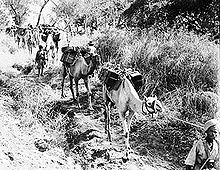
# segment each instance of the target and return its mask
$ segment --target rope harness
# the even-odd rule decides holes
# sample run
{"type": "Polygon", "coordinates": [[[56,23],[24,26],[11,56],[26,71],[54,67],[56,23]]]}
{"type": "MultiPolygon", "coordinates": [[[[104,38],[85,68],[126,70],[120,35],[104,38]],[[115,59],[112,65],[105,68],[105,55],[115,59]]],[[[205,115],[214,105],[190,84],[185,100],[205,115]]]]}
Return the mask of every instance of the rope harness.
{"type": "Polygon", "coordinates": [[[156,101],[154,100],[150,106],[147,105],[145,99],[142,103],[142,111],[145,115],[146,114],[148,113],[144,111],[144,104],[145,106],[145,107],[149,114],[150,113],[152,116],[153,119],[153,115],[156,111],[155,110],[155,106],[154,108],[155,104],[156,101]],[[152,111],[148,109],[150,109],[154,110],[152,111]]]}

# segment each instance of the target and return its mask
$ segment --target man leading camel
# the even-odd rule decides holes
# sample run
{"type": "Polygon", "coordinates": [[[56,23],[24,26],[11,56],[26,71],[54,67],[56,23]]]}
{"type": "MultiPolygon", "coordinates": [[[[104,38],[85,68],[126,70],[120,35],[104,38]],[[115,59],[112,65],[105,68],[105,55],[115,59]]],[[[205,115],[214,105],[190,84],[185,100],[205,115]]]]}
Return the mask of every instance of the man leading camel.
{"type": "Polygon", "coordinates": [[[206,122],[204,128],[204,132],[206,133],[206,137],[203,139],[198,140],[194,142],[193,146],[188,155],[185,162],[186,166],[186,170],[220,170],[220,159],[220,149],[219,142],[216,140],[218,132],[219,132],[218,126],[219,122],[215,119],[211,119],[206,122]]]}
{"type": "Polygon", "coordinates": [[[97,53],[95,46],[94,48],[94,44],[91,40],[88,44],[88,51],[89,55],[93,56],[92,57],[96,55],[97,55],[96,51],[97,53]]]}

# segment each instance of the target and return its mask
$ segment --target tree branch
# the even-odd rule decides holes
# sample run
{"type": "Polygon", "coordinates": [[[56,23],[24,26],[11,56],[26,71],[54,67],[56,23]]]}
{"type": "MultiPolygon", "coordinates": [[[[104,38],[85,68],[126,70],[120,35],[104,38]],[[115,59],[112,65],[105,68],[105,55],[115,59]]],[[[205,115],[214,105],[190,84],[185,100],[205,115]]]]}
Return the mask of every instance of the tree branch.
{"type": "Polygon", "coordinates": [[[40,12],[38,16],[38,20],[36,26],[37,27],[39,25],[42,12],[44,8],[49,1],[50,0],[45,0],[43,5],[42,6],[40,10],[40,12]]]}

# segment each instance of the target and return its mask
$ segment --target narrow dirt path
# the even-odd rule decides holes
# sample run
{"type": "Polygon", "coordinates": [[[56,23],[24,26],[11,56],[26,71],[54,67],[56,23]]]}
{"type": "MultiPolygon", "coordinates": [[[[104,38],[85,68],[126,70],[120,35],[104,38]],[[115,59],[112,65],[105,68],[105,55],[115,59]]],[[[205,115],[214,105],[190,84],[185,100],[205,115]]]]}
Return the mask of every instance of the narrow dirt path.
{"type": "MultiPolygon", "coordinates": [[[[80,81],[80,101],[82,105],[82,109],[78,109],[76,103],[71,102],[71,97],[68,80],[66,80],[65,87],[66,99],[56,98],[56,104],[51,108],[51,112],[58,114],[63,114],[67,115],[65,121],[67,122],[65,135],[68,144],[68,148],[58,148],[50,141],[56,141],[56,136],[53,136],[48,129],[39,124],[33,124],[29,127],[23,127],[19,119],[17,119],[11,114],[12,110],[8,110],[7,104],[14,101],[10,98],[3,96],[0,97],[0,123],[2,126],[0,134],[0,169],[62,169],[73,169],[98,170],[98,169],[109,170],[167,170],[153,161],[152,157],[140,156],[139,153],[134,151],[130,156],[130,160],[128,162],[124,163],[122,159],[124,152],[123,153],[124,148],[122,134],[123,134],[120,120],[116,110],[114,110],[111,119],[111,131],[113,140],[111,144],[107,140],[107,136],[104,132],[103,102],[102,97],[101,86],[96,78],[92,78],[93,104],[95,111],[88,111],[87,95],[84,85],[80,81]],[[45,146],[46,149],[38,147],[40,146],[45,146]]],[[[35,74],[26,76],[19,75],[24,79],[47,86],[49,85],[54,93],[60,93],[60,87],[61,77],[59,74],[55,75],[48,71],[43,78],[37,78],[35,74]]],[[[131,147],[132,145],[132,138],[131,140],[131,147]]]]}
{"type": "MultiPolygon", "coordinates": [[[[87,109],[88,106],[86,90],[84,84],[80,81],[80,100],[82,107],[79,111],[76,104],[70,102],[71,94],[68,86],[69,84],[68,80],[65,84],[65,92],[68,96],[67,99],[62,99],[59,104],[60,110],[66,110],[71,111],[72,116],[71,120],[77,122],[77,127],[77,131],[80,131],[81,135],[77,136],[77,140],[75,139],[70,139],[71,145],[69,154],[73,156],[77,153],[83,157],[83,161],[79,164],[85,164],[84,168],[88,167],[91,169],[103,169],[107,170],[112,169],[127,169],[136,170],[134,169],[143,170],[157,170],[155,169],[165,170],[165,168],[155,165],[155,167],[151,166],[137,153],[131,153],[129,162],[123,163],[122,158],[124,155],[124,144],[122,136],[123,135],[121,123],[116,109],[111,116],[111,131],[113,140],[111,144],[107,140],[107,136],[104,131],[104,116],[102,113],[104,108],[102,96],[101,85],[99,81],[96,76],[91,78],[91,88],[93,95],[93,106],[95,110],[91,112],[87,109]]],[[[68,129],[69,132],[76,131],[76,129],[70,126],[68,129]]],[[[56,81],[52,81],[60,84],[61,81],[60,76],[56,81]]],[[[59,89],[59,85],[55,85],[59,89]]]]}

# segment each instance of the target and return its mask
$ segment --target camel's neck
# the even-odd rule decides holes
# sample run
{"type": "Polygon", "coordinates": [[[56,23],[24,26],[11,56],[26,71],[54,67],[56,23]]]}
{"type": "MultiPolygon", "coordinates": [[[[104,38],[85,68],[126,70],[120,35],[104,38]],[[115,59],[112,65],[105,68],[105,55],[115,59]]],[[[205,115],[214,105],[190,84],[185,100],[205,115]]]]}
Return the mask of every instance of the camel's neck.
{"type": "Polygon", "coordinates": [[[93,73],[95,69],[95,65],[92,60],[91,60],[88,66],[88,75],[94,74],[93,73]]]}

